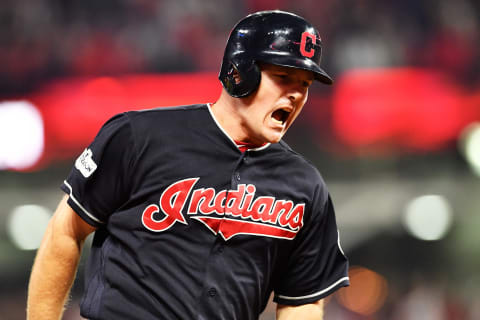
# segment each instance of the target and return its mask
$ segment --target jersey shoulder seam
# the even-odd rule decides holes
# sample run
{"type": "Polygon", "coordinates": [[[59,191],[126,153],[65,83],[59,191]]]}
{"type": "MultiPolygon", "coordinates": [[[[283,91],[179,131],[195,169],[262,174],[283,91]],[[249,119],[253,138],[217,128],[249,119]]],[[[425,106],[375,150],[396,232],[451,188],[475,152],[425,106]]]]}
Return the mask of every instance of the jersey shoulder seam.
{"type": "Polygon", "coordinates": [[[320,176],[320,173],[318,169],[310,160],[306,158],[301,154],[294,150],[283,140],[282,139],[279,143],[280,147],[281,145],[285,151],[297,157],[306,163],[312,169],[318,173],[320,176]]]}
{"type": "Polygon", "coordinates": [[[127,118],[127,121],[130,128],[133,148],[133,152],[131,154],[129,164],[129,168],[133,168],[138,159],[139,155],[137,143],[137,133],[133,124],[132,117],[132,113],[133,112],[129,111],[124,113],[127,118]]]}
{"type": "Polygon", "coordinates": [[[151,112],[162,112],[175,111],[196,110],[201,109],[207,106],[207,104],[192,104],[188,105],[168,106],[160,106],[158,107],[150,108],[135,110],[128,111],[128,113],[135,114],[139,114],[139,115],[151,112]]]}

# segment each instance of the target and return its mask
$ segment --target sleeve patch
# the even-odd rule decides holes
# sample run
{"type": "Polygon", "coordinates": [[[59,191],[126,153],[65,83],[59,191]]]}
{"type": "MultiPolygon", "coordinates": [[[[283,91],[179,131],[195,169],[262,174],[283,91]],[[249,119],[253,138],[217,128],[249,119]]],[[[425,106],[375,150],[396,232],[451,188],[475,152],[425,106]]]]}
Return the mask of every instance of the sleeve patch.
{"type": "Polygon", "coordinates": [[[93,161],[92,157],[93,153],[92,153],[91,149],[88,148],[84,150],[84,151],[77,159],[75,162],[75,168],[79,170],[84,177],[87,178],[93,174],[93,173],[97,168],[97,164],[93,161]]]}

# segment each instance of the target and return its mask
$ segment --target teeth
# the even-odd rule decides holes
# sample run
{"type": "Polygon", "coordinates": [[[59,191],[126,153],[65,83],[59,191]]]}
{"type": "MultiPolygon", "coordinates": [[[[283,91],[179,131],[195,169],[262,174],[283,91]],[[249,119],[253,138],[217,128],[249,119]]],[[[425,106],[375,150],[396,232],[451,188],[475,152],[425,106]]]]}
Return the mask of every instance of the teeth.
{"type": "Polygon", "coordinates": [[[289,115],[289,111],[287,111],[283,109],[278,109],[272,113],[271,117],[274,122],[274,123],[281,124],[283,125],[286,121],[289,115]]]}
{"type": "Polygon", "coordinates": [[[283,121],[278,120],[272,117],[273,122],[283,125],[283,121]]]}

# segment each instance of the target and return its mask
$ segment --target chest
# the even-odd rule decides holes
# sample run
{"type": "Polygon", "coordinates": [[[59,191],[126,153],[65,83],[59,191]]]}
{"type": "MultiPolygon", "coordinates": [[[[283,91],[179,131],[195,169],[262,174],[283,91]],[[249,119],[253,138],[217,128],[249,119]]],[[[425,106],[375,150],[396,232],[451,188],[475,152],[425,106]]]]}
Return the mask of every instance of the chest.
{"type": "Polygon", "coordinates": [[[241,153],[234,149],[219,148],[212,151],[212,145],[207,151],[198,140],[158,150],[150,154],[146,163],[138,165],[138,179],[135,184],[129,206],[132,210],[131,214],[122,216],[136,219],[136,225],[140,222],[142,226],[150,232],[159,233],[170,230],[173,226],[180,225],[200,224],[215,236],[219,235],[228,240],[239,235],[248,235],[260,237],[268,237],[292,240],[302,227],[309,200],[308,190],[294,181],[301,180],[295,169],[291,169],[280,159],[253,151],[241,153]]]}

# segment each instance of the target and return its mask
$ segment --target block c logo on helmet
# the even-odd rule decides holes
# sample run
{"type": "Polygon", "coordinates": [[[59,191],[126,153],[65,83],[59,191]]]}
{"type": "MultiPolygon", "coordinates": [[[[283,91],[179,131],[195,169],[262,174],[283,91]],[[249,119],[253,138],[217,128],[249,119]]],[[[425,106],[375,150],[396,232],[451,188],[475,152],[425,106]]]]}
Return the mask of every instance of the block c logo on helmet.
{"type": "Polygon", "coordinates": [[[303,56],[306,57],[310,58],[314,56],[315,52],[315,50],[313,47],[308,50],[307,52],[307,47],[306,49],[307,43],[307,38],[310,38],[312,42],[313,45],[317,44],[316,43],[317,37],[313,34],[306,31],[302,33],[300,45],[300,51],[303,56]]]}

